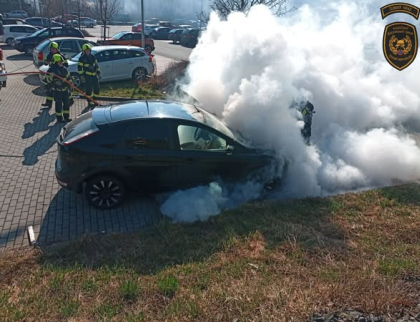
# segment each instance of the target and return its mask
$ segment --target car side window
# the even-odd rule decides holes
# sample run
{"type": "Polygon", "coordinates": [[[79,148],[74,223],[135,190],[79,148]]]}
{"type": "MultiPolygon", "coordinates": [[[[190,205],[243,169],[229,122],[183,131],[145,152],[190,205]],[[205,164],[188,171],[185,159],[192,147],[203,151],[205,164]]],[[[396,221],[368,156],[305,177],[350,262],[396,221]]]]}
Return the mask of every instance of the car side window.
{"type": "Polygon", "coordinates": [[[19,33],[24,32],[24,28],[20,27],[21,26],[17,26],[15,27],[10,27],[10,32],[14,32],[19,33]]]}
{"type": "Polygon", "coordinates": [[[111,53],[111,60],[118,60],[125,59],[129,58],[127,50],[113,50],[111,53]]]}
{"type": "Polygon", "coordinates": [[[227,146],[226,140],[212,132],[200,127],[183,125],[179,125],[177,129],[180,147],[181,150],[204,150],[209,151],[226,150],[227,146]]]}
{"type": "Polygon", "coordinates": [[[126,40],[124,41],[131,40],[132,39],[132,35],[130,34],[126,34],[122,36],[121,39],[122,40],[126,40]]]}
{"type": "Polygon", "coordinates": [[[78,52],[79,50],[77,45],[75,41],[71,40],[62,41],[62,42],[60,46],[60,51],[65,52],[78,52]]]}
{"type": "Polygon", "coordinates": [[[95,54],[96,60],[97,58],[98,63],[108,61],[110,60],[110,52],[108,51],[103,51],[99,53],[97,53],[95,54]]]}
{"type": "Polygon", "coordinates": [[[141,40],[141,34],[136,33],[138,34],[132,34],[132,39],[135,40],[141,40]]]}
{"type": "Polygon", "coordinates": [[[170,149],[169,140],[169,130],[167,125],[163,122],[138,121],[138,123],[133,125],[128,128],[125,134],[124,140],[124,144],[125,148],[129,149],[138,150],[166,150],[170,149]]]}
{"type": "Polygon", "coordinates": [[[23,27],[25,28],[25,32],[28,33],[33,33],[37,30],[35,28],[29,27],[23,27]]]}
{"type": "Polygon", "coordinates": [[[137,57],[141,57],[145,56],[145,53],[141,51],[137,50],[129,50],[128,53],[128,57],[131,58],[137,57]]]}

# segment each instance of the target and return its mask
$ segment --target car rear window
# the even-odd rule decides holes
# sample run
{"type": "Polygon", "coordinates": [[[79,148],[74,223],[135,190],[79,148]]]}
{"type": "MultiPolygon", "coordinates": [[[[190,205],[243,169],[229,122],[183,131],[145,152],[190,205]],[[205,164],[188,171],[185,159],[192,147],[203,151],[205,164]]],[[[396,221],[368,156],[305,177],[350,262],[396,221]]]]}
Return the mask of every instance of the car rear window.
{"type": "Polygon", "coordinates": [[[64,127],[62,132],[60,135],[60,141],[67,141],[71,140],[77,136],[81,136],[85,133],[90,133],[98,129],[94,121],[92,115],[91,111],[84,114],[77,118],[66,126],[64,127]]]}

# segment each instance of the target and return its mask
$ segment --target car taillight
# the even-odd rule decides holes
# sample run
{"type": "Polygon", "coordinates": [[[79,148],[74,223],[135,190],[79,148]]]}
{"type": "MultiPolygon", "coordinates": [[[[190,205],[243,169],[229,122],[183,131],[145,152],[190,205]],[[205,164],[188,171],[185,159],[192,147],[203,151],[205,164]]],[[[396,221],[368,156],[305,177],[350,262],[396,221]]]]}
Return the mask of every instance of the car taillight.
{"type": "Polygon", "coordinates": [[[73,137],[70,139],[63,142],[63,145],[66,146],[70,145],[71,144],[81,140],[99,131],[99,129],[92,129],[73,137]]]}
{"type": "Polygon", "coordinates": [[[149,58],[149,62],[153,62],[153,57],[150,53],[146,51],[147,55],[148,53],[149,58]]]}
{"type": "Polygon", "coordinates": [[[43,52],[39,52],[38,55],[38,61],[43,61],[43,52]]]}

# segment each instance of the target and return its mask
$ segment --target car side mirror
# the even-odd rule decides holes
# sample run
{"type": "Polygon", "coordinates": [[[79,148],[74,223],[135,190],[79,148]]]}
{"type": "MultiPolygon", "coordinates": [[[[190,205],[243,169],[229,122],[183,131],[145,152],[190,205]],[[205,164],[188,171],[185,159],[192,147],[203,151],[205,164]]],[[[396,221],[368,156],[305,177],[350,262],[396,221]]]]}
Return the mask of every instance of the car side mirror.
{"type": "Polygon", "coordinates": [[[232,155],[232,154],[234,150],[234,146],[230,145],[228,145],[226,149],[227,155],[232,155]]]}

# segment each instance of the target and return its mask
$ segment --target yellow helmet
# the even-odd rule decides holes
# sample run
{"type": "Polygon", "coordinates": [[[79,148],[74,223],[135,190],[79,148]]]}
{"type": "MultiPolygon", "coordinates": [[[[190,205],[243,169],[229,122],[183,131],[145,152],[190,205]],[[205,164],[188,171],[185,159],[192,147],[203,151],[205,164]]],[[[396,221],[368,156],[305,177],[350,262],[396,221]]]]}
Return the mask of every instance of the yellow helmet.
{"type": "Polygon", "coordinates": [[[53,62],[55,63],[59,62],[63,62],[63,59],[61,55],[59,54],[54,54],[52,58],[53,58],[53,62]]]}
{"type": "Polygon", "coordinates": [[[82,45],[82,50],[84,53],[87,49],[91,50],[92,49],[92,45],[88,43],[86,43],[82,45]]]}
{"type": "Polygon", "coordinates": [[[58,49],[59,47],[58,43],[54,42],[51,42],[49,46],[50,50],[52,48],[58,49]]]}

